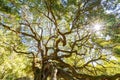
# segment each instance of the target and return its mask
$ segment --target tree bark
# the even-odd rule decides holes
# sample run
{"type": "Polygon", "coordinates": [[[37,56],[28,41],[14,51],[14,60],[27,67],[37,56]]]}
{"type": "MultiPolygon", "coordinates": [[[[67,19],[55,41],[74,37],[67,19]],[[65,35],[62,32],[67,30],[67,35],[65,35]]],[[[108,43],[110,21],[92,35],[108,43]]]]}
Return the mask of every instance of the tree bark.
{"type": "Polygon", "coordinates": [[[57,80],[57,74],[58,70],[54,67],[53,67],[51,75],[51,80],[57,80]]]}

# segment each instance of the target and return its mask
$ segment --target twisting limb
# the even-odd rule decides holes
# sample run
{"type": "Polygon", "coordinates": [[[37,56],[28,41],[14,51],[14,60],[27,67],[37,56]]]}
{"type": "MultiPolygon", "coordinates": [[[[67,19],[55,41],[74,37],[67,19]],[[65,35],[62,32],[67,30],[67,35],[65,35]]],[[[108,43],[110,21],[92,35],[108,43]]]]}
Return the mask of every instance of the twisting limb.
{"type": "Polygon", "coordinates": [[[30,34],[23,32],[14,30],[10,28],[11,27],[0,22],[0,26],[1,25],[5,28],[17,34],[21,34],[32,38],[38,41],[38,39],[34,36],[30,34]]]}

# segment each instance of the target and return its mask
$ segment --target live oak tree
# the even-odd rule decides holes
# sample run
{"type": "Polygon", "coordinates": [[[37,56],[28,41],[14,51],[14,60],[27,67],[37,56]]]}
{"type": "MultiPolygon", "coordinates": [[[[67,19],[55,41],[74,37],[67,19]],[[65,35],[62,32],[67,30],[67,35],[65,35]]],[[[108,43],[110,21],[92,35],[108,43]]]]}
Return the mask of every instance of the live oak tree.
{"type": "MultiPolygon", "coordinates": [[[[0,24],[3,28],[14,33],[19,36],[21,41],[21,45],[25,45],[28,49],[27,51],[22,49],[21,50],[20,44],[16,43],[15,45],[13,42],[11,47],[14,52],[21,54],[25,54],[30,58],[32,58],[32,69],[34,76],[34,80],[63,80],[81,80],[79,79],[88,80],[86,79],[93,80],[105,80],[103,79],[112,80],[119,79],[120,75],[119,72],[114,71],[114,74],[110,74],[110,71],[108,74],[108,70],[115,68],[114,66],[107,66],[106,64],[116,65],[118,66],[119,65],[117,61],[109,58],[113,56],[111,52],[107,53],[109,49],[99,44],[101,41],[105,42],[105,27],[108,25],[104,21],[108,20],[107,19],[106,15],[110,15],[109,14],[105,14],[104,11],[105,6],[101,0],[27,0],[9,1],[5,1],[7,0],[3,1],[4,5],[1,5],[2,11],[2,13],[9,14],[6,22],[6,19],[1,17],[1,21],[0,24]],[[97,29],[95,29],[95,24],[97,23],[101,23],[105,25],[103,26],[102,24],[103,29],[101,28],[103,30],[97,29]],[[6,7],[6,6],[11,9],[11,12],[7,12],[6,7]],[[13,18],[13,21],[9,19],[13,18]],[[100,35],[100,34],[102,34],[102,39],[100,35]],[[99,31],[100,33],[99,35],[98,33],[99,31]],[[7,4],[4,3],[7,2],[7,4]]],[[[104,4],[110,3],[106,1],[104,4]]],[[[119,68],[118,68],[114,70],[119,70],[119,68]]],[[[5,15],[0,15],[3,16],[5,15]]]]}

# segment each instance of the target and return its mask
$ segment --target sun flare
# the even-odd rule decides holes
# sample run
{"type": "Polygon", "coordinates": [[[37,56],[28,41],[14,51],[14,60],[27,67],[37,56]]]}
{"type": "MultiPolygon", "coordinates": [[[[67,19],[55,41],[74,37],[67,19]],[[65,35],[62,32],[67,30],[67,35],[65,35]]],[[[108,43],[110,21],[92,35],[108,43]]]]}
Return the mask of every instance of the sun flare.
{"type": "Polygon", "coordinates": [[[90,22],[92,23],[89,25],[90,32],[93,34],[96,34],[97,36],[102,37],[104,35],[102,33],[105,28],[104,25],[105,27],[105,21],[100,19],[94,19],[90,22]]]}
{"type": "Polygon", "coordinates": [[[103,25],[99,23],[96,23],[93,25],[93,29],[96,31],[102,30],[101,29],[103,25]]]}

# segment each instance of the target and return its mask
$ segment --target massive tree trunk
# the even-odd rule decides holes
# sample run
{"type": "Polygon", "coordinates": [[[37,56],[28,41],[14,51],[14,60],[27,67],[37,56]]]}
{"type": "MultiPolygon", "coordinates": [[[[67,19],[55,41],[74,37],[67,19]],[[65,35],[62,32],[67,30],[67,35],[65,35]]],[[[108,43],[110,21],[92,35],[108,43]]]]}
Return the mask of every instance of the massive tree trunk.
{"type": "Polygon", "coordinates": [[[33,70],[34,72],[34,80],[47,80],[47,79],[49,76],[51,80],[57,80],[57,70],[52,63],[48,62],[44,62],[46,63],[43,63],[41,68],[35,67],[35,65],[33,70]]]}
{"type": "Polygon", "coordinates": [[[41,80],[41,70],[37,67],[35,67],[34,74],[34,80],[41,80]]]}
{"type": "Polygon", "coordinates": [[[57,80],[57,72],[58,72],[57,68],[53,67],[51,75],[51,80],[57,80]]]}

